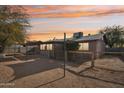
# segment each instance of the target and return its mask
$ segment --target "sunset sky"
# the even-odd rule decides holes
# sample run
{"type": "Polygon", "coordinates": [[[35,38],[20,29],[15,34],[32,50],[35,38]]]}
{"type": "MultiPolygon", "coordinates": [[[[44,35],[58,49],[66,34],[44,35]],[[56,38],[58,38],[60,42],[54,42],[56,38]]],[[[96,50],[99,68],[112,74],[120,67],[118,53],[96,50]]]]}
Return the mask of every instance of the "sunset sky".
{"type": "Polygon", "coordinates": [[[47,40],[55,38],[53,37],[59,38],[63,38],[63,33],[66,32],[68,37],[70,37],[71,36],[73,32],[80,32],[78,31],[84,32],[85,35],[89,34],[94,34],[98,33],[99,29],[106,27],[104,26],[120,25],[124,25],[124,6],[99,6],[101,5],[93,6],[88,6],[84,5],[78,6],[80,5],[66,6],[57,6],[51,5],[47,6],[43,5],[44,6],[24,6],[26,10],[26,11],[30,16],[30,20],[32,28],[29,31],[28,29],[29,39],[32,40],[47,40]]]}

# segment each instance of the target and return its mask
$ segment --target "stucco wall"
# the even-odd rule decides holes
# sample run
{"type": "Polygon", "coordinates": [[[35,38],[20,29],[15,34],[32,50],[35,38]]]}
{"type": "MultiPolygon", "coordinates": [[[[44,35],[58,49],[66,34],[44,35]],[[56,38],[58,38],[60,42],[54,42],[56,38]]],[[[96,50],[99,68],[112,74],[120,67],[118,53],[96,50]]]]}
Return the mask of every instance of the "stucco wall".
{"type": "Polygon", "coordinates": [[[81,53],[68,53],[68,61],[77,62],[86,62],[90,60],[91,60],[91,54],[81,53]]]}
{"type": "Polygon", "coordinates": [[[54,44],[53,46],[54,50],[53,48],[54,54],[54,58],[60,60],[64,60],[64,49],[63,44],[54,44]]]}
{"type": "Polygon", "coordinates": [[[104,53],[105,51],[105,45],[103,40],[96,40],[98,41],[93,41],[89,43],[89,51],[94,53],[94,57],[97,58],[101,57],[104,53]]]}

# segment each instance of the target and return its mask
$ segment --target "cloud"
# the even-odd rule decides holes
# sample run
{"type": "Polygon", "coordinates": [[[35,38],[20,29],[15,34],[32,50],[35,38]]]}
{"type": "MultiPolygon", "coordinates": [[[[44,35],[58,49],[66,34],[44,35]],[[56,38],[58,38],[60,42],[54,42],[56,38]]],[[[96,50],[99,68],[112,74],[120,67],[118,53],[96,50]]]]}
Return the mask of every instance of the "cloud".
{"type": "Polygon", "coordinates": [[[34,25],[32,26],[37,25],[43,25],[48,24],[48,22],[44,22],[40,21],[42,22],[31,22],[31,25],[34,25]]]}
{"type": "Polygon", "coordinates": [[[90,11],[80,11],[76,12],[62,13],[55,13],[41,14],[32,14],[31,17],[40,18],[71,18],[80,17],[93,16],[103,16],[111,14],[117,14],[124,13],[124,10],[110,10],[106,11],[94,11],[96,12],[92,11],[94,12],[90,11]]]}
{"type": "Polygon", "coordinates": [[[34,14],[42,12],[46,12],[50,10],[49,9],[45,8],[40,7],[42,8],[38,7],[28,6],[24,6],[24,8],[25,8],[27,13],[31,15],[34,14]]]}
{"type": "Polygon", "coordinates": [[[80,6],[75,5],[63,6],[62,5],[60,6],[49,5],[49,6],[36,7],[30,6],[25,6],[26,10],[27,8],[27,13],[29,13],[32,18],[72,18],[79,17],[94,16],[105,16],[111,14],[119,14],[124,13],[124,6],[99,6],[101,5],[97,6],[88,6],[84,5],[80,6]]]}

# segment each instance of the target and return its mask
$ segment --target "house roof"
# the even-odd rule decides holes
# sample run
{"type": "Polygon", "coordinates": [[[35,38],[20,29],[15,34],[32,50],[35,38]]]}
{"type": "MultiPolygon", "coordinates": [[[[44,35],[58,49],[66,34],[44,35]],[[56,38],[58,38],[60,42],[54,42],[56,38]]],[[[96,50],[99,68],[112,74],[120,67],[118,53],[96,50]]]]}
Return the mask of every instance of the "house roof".
{"type": "Polygon", "coordinates": [[[97,40],[102,40],[103,39],[103,35],[101,34],[95,34],[97,35],[84,36],[78,39],[76,39],[73,41],[80,42],[85,42],[97,40]]]}
{"type": "MultiPolygon", "coordinates": [[[[67,38],[67,42],[88,42],[92,41],[101,40],[103,39],[103,35],[101,34],[95,34],[97,35],[84,36],[82,36],[82,37],[78,39],[72,38],[67,38]]],[[[52,40],[44,42],[42,43],[48,43],[46,44],[51,43],[63,43],[64,41],[64,39],[54,39],[56,40],[52,40]]]]}

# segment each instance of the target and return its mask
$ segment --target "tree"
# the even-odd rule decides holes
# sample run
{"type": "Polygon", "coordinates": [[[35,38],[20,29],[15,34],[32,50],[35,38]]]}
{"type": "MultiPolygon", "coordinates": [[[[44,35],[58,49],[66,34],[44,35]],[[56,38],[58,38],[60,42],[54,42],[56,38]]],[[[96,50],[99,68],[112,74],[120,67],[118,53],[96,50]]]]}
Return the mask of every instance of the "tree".
{"type": "Polygon", "coordinates": [[[124,44],[124,37],[123,39],[124,35],[124,27],[119,25],[120,26],[114,26],[116,25],[109,27],[105,27],[105,28],[99,31],[99,33],[104,34],[103,38],[104,36],[104,40],[107,46],[108,45],[110,48],[115,47],[119,47],[117,46],[122,47],[124,44]]]}
{"type": "Polygon", "coordinates": [[[21,6],[0,6],[0,52],[1,54],[4,50],[6,46],[9,46],[13,44],[17,43],[21,44],[24,43],[27,37],[26,34],[26,30],[29,26],[30,28],[29,19],[28,21],[29,16],[25,11],[25,9],[21,6]]]}
{"type": "Polygon", "coordinates": [[[67,50],[71,50],[75,51],[79,49],[80,46],[79,43],[73,42],[69,43],[67,43],[66,47],[67,45],[67,50]]]}

